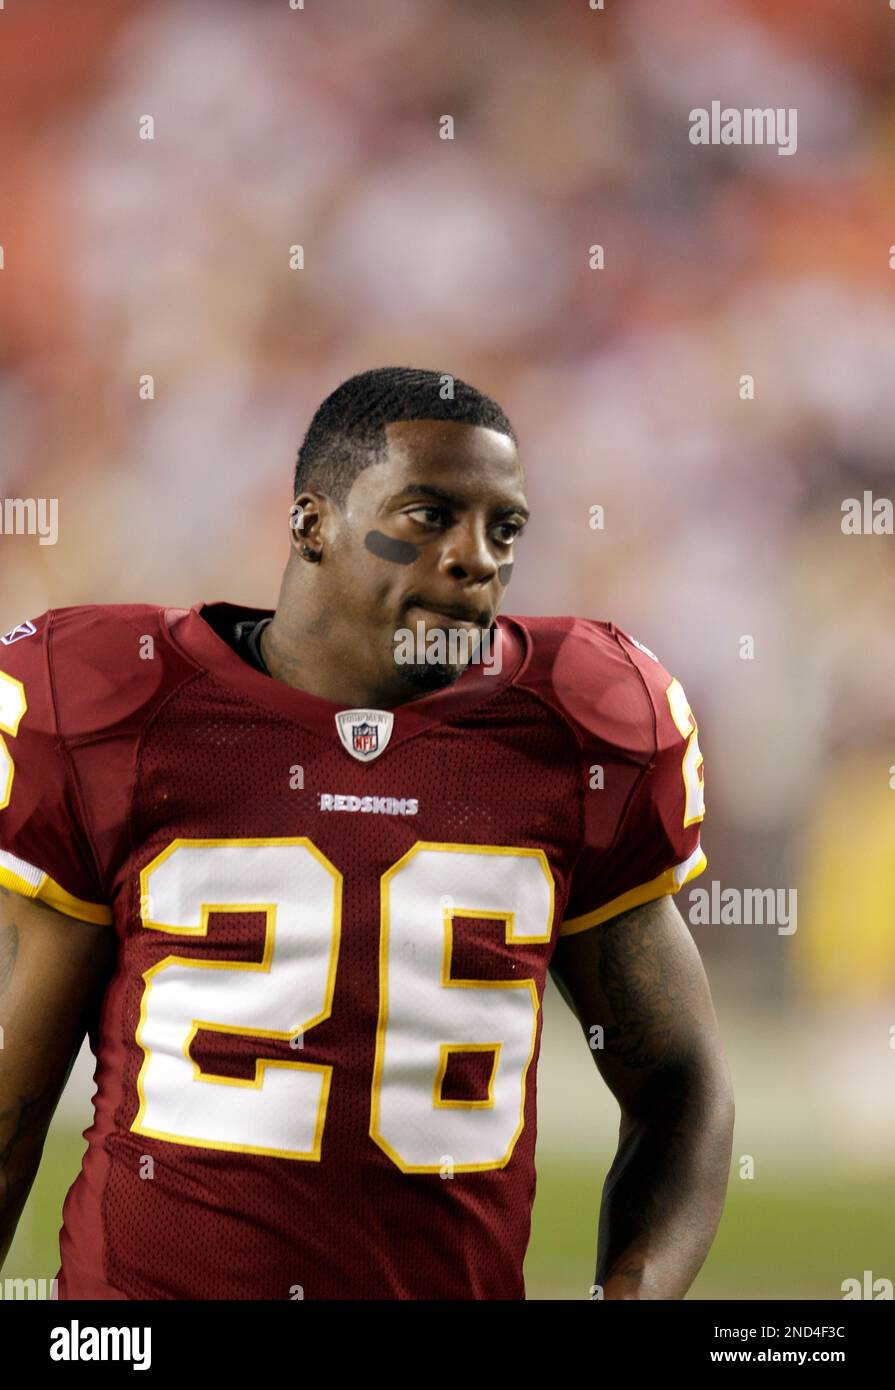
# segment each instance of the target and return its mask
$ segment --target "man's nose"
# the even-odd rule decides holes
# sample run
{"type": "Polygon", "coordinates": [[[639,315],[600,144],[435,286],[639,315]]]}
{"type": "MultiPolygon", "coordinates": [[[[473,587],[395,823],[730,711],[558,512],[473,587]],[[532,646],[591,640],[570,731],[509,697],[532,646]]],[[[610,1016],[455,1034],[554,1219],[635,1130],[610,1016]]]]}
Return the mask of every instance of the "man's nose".
{"type": "Polygon", "coordinates": [[[497,561],[489,544],[487,532],[483,523],[471,522],[455,526],[445,540],[441,556],[441,569],[457,578],[469,578],[479,583],[488,582],[497,573],[497,561]]]}

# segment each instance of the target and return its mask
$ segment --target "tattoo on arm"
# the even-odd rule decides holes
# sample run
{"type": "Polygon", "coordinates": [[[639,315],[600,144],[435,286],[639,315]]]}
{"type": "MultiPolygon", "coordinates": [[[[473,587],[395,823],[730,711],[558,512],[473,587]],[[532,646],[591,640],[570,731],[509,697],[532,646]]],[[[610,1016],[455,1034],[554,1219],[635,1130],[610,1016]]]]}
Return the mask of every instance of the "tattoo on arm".
{"type": "MultiPolygon", "coordinates": [[[[11,921],[6,925],[0,928],[0,994],[4,991],[11,980],[18,951],[18,930],[15,922],[11,921]]],[[[0,896],[7,898],[13,897],[10,890],[0,884],[0,896]]]]}
{"type": "Polygon", "coordinates": [[[18,951],[18,930],[15,922],[10,922],[0,929],[0,994],[6,989],[12,978],[18,951]]]}
{"type": "Polygon", "coordinates": [[[599,968],[600,985],[611,1006],[615,1022],[606,1029],[604,1043],[606,1053],[633,1068],[654,1068],[664,1060],[673,1037],[682,985],[681,967],[668,962],[667,955],[658,948],[664,930],[663,898],[620,915],[603,929],[599,968]]]}

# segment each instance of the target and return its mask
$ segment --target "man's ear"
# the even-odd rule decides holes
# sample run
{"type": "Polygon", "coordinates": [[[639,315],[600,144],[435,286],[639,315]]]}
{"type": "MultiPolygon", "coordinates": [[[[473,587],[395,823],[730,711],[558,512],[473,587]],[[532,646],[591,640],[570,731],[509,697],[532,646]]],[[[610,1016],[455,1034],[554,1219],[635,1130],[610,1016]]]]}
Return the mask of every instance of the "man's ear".
{"type": "Polygon", "coordinates": [[[319,553],[322,542],[322,529],[327,507],[331,505],[328,498],[321,494],[306,492],[296,497],[290,510],[290,536],[292,547],[306,559],[305,549],[309,548],[319,553]]]}

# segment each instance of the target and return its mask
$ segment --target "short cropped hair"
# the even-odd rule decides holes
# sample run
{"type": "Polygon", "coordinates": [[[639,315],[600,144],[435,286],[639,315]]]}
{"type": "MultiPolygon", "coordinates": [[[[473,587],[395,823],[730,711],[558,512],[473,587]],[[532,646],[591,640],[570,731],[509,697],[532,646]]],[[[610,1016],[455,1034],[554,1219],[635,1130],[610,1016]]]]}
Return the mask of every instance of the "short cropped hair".
{"type": "Polygon", "coordinates": [[[385,425],[406,420],[446,420],[494,429],[517,441],[512,426],[500,406],[488,396],[452,374],[407,367],[385,367],[368,370],[346,380],[323,401],[313,416],[299,452],[294,477],[294,497],[312,489],[326,494],[342,507],[359,472],[383,460],[386,448],[385,425]]]}

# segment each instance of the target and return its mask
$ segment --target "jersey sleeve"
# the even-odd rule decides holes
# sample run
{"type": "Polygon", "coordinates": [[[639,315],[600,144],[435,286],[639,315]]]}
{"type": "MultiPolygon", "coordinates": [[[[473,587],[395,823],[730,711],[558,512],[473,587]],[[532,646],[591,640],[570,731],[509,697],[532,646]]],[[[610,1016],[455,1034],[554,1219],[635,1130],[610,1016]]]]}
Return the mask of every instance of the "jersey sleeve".
{"type": "Polygon", "coordinates": [[[0,637],[0,886],[42,902],[67,915],[100,924],[113,922],[111,906],[105,901],[88,832],[81,813],[77,784],[58,727],[52,658],[53,615],[52,611],[22,624],[0,637]]]}
{"type": "Polygon", "coordinates": [[[575,934],[606,921],[622,912],[676,891],[703,871],[708,863],[699,839],[704,814],[703,759],[699,748],[697,726],[680,682],[671,677],[653,654],[618,629],[619,640],[637,670],[647,716],[654,722],[655,752],[636,779],[608,850],[598,852],[586,842],[576,863],[560,935],[575,934]]]}

